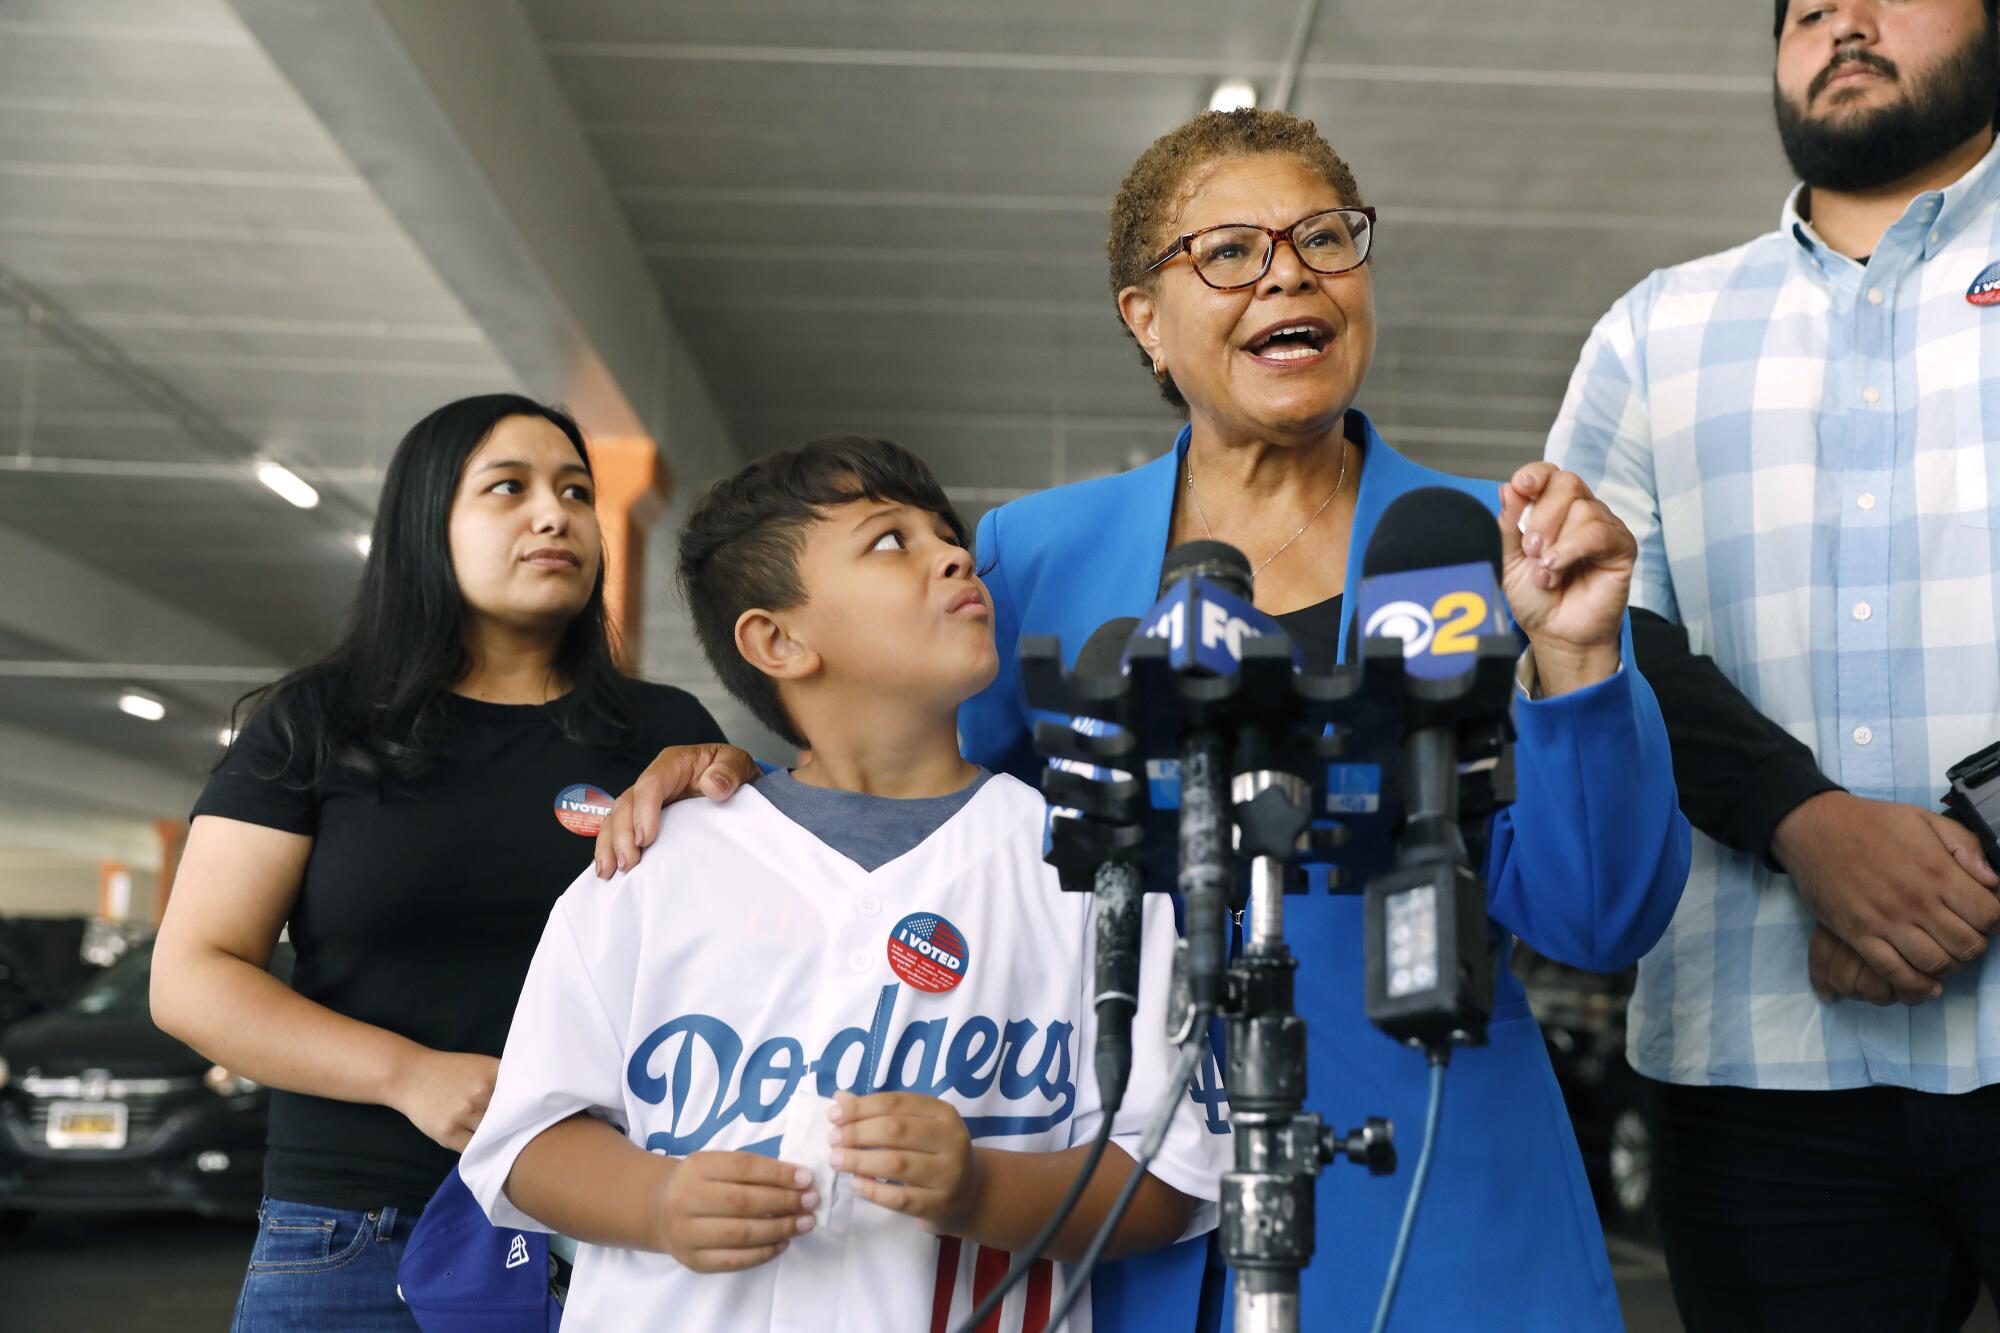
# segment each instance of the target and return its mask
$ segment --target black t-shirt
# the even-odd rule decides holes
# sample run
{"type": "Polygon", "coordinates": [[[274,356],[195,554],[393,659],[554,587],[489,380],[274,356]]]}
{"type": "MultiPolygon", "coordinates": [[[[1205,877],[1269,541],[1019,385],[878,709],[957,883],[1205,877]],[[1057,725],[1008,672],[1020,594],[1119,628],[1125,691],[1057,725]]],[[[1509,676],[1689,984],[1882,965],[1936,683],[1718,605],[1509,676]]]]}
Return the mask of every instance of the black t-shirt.
{"type": "MultiPolygon", "coordinates": [[[[446,695],[442,739],[447,759],[413,782],[378,784],[337,766],[307,789],[286,769],[287,747],[266,711],[252,718],[201,795],[193,814],[225,817],[314,837],[315,841],[289,922],[296,992],[341,1014],[393,1031],[433,1049],[500,1056],[531,957],[556,899],[590,863],[597,820],[663,747],[723,740],[718,724],[690,694],[669,687],[636,683],[630,692],[637,724],[628,754],[583,748],[563,735],[549,706],[497,705],[446,695]]],[[[347,1209],[421,1209],[457,1160],[393,1109],[273,1091],[264,1184],[270,1197],[347,1209]]]]}

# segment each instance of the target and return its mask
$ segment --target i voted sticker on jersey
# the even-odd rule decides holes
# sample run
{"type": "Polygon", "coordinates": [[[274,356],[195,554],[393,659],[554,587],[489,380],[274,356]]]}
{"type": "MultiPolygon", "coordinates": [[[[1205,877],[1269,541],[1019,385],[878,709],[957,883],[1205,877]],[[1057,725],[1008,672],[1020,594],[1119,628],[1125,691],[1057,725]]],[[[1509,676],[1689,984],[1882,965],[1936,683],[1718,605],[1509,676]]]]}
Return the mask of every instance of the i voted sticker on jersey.
{"type": "Polygon", "coordinates": [[[944,993],[956,988],[964,979],[969,967],[969,949],[963,936],[949,921],[933,913],[917,912],[904,917],[892,930],[886,947],[890,967],[900,979],[914,988],[931,993],[944,993]]]}
{"type": "Polygon", "coordinates": [[[1969,287],[1966,298],[1970,304],[1980,307],[2000,306],[2000,261],[1983,269],[1969,287]]]}
{"type": "Polygon", "coordinates": [[[555,798],[554,811],[556,819],[567,830],[580,836],[595,838],[612,808],[613,798],[604,791],[588,784],[574,784],[564,788],[555,798]]]}

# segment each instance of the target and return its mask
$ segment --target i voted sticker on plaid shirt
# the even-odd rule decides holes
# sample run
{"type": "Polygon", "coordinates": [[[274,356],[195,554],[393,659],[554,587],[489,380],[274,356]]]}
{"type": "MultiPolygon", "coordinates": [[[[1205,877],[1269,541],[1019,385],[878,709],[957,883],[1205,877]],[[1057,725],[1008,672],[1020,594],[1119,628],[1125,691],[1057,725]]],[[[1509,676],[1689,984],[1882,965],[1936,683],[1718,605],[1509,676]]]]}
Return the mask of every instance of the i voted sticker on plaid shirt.
{"type": "Polygon", "coordinates": [[[1983,270],[1974,280],[1968,290],[1966,299],[1974,306],[1985,307],[2000,305],[2000,262],[1996,262],[1983,270]]]}

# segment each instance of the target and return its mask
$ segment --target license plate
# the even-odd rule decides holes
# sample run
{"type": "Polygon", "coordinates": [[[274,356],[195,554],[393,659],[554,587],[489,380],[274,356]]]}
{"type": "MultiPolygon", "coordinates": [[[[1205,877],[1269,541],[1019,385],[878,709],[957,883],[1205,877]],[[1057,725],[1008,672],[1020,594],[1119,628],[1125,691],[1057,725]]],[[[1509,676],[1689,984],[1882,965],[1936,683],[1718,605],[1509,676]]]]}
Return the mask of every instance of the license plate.
{"type": "Polygon", "coordinates": [[[122,1102],[56,1102],[51,1105],[46,1138],[47,1146],[53,1149],[80,1149],[120,1150],[126,1147],[128,1134],[128,1107],[122,1102]]]}

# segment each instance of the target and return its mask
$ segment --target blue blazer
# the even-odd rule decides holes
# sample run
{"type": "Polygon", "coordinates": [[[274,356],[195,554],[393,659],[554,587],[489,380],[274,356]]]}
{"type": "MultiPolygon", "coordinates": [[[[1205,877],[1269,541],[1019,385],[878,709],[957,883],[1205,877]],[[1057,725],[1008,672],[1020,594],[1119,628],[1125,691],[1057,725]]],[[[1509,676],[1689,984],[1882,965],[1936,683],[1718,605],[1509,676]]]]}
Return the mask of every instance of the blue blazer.
{"type": "MultiPolygon", "coordinates": [[[[1409,1330],[1620,1330],[1623,1326],[1595,1209],[1562,1099],[1519,981],[1502,969],[1487,1046],[1457,1052],[1448,1073],[1435,1159],[1398,1298],[1394,1328],[1409,1330]]],[[[1689,866],[1690,830],[1677,805],[1666,732],[1653,693],[1633,666],[1628,624],[1621,671],[1602,683],[1553,700],[1515,702],[1517,802],[1494,820],[1485,870],[1492,921],[1548,957],[1597,972],[1627,968],[1660,938],[1677,904],[1689,866]]],[[[1023,634],[1058,634],[1070,660],[1102,621],[1143,614],[1154,601],[1189,434],[1184,428],[1170,453],[1132,472],[1042,492],[989,512],[978,527],[978,560],[995,603],[1000,675],[959,713],[966,757],[1034,784],[1040,767],[1018,678],[1018,641],[1023,634]]],[[[1295,1004],[1308,1023],[1309,1106],[1343,1129],[1377,1113],[1397,1125],[1403,1166],[1380,1180],[1344,1162],[1331,1165],[1318,1180],[1318,1257],[1302,1278],[1302,1326],[1343,1330],[1369,1327],[1407,1192],[1428,1096],[1424,1059],[1374,1030],[1364,1014],[1361,898],[1320,893],[1287,902],[1287,941],[1301,959],[1295,1004]]],[[[1166,1330],[1227,1325],[1228,1296],[1200,1241],[1105,1268],[1093,1293],[1099,1330],[1166,1330]]],[[[1364,454],[1348,563],[1340,642],[1354,609],[1362,553],[1389,502],[1419,486],[1455,487],[1497,510],[1498,485],[1440,474],[1398,456],[1356,412],[1364,454]]]]}

